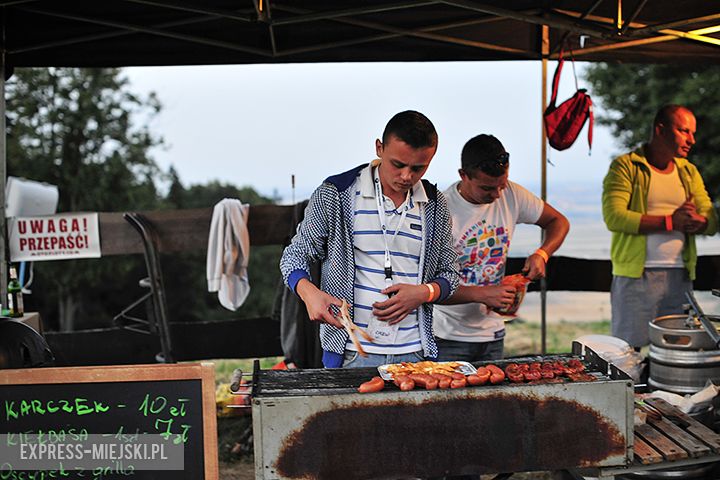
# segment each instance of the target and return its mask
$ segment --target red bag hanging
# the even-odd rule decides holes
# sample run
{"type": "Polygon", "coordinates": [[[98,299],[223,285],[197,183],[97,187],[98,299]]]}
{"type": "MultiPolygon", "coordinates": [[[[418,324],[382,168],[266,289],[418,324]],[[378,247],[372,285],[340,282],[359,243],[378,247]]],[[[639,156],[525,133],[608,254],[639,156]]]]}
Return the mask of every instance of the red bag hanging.
{"type": "MultiPolygon", "coordinates": [[[[576,92],[573,96],[556,107],[557,93],[562,69],[564,61],[561,52],[558,60],[558,64],[553,79],[553,87],[551,100],[544,114],[544,121],[546,132],[550,145],[557,150],[564,150],[570,147],[575,141],[588,118],[590,121],[588,131],[588,142],[590,149],[592,146],[593,125],[594,121],[592,106],[592,101],[586,90],[577,88],[577,79],[575,75],[576,92]]],[[[573,74],[575,74],[573,59],[573,74]]]]}

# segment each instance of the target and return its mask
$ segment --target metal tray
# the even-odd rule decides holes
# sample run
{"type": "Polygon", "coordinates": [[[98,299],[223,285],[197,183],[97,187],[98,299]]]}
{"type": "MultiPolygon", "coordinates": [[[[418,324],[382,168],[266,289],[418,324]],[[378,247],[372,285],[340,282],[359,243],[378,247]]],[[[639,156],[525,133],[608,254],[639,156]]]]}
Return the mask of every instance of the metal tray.
{"type": "MultiPolygon", "coordinates": [[[[460,364],[456,369],[455,367],[455,372],[463,374],[467,376],[468,375],[477,373],[477,369],[471,364],[467,362],[463,361],[455,361],[451,362],[434,362],[441,365],[455,363],[460,364]]],[[[378,371],[380,375],[383,379],[387,381],[391,381],[394,379],[392,373],[388,372],[388,367],[395,365],[402,365],[400,364],[385,364],[378,367],[378,371]]]]}

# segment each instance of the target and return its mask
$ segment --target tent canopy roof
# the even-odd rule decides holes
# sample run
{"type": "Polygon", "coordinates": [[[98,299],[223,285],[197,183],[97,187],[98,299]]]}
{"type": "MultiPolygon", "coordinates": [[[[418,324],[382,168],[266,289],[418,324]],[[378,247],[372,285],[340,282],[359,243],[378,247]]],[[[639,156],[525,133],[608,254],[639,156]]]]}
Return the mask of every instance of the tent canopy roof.
{"type": "Polygon", "coordinates": [[[563,44],[571,47],[578,60],[660,63],[720,63],[720,2],[705,0],[625,0],[619,9],[618,0],[392,0],[188,0],[0,0],[7,65],[12,67],[37,66],[122,66],[315,62],[505,60],[541,58],[541,24],[550,26],[550,53],[555,56],[563,44]]]}

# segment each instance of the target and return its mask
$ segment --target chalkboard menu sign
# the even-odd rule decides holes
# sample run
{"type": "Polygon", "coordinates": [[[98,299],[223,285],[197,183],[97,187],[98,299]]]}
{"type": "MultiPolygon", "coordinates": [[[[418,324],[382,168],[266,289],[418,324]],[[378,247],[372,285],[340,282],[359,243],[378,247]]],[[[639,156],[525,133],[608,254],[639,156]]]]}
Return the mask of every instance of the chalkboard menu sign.
{"type": "Polygon", "coordinates": [[[47,472],[44,477],[36,472],[16,471],[7,455],[0,459],[0,479],[31,478],[136,479],[201,479],[216,480],[218,475],[217,432],[215,405],[214,369],[212,363],[189,364],[50,368],[0,370],[0,441],[5,447],[17,444],[25,439],[70,442],[100,436],[127,439],[148,437],[157,438],[171,446],[182,445],[181,454],[184,462],[181,470],[149,470],[130,468],[126,462],[112,461],[102,468],[87,469],[76,466],[63,472],[47,472]]]}

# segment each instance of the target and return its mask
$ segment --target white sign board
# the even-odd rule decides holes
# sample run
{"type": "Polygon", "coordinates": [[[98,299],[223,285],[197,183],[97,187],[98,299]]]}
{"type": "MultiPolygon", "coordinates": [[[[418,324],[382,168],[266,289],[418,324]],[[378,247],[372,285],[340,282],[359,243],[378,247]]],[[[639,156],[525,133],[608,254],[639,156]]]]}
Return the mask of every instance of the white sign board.
{"type": "Polygon", "coordinates": [[[10,258],[11,262],[55,260],[77,258],[99,258],[101,254],[98,217],[98,213],[67,213],[48,216],[18,217],[8,219],[10,258]]]}

